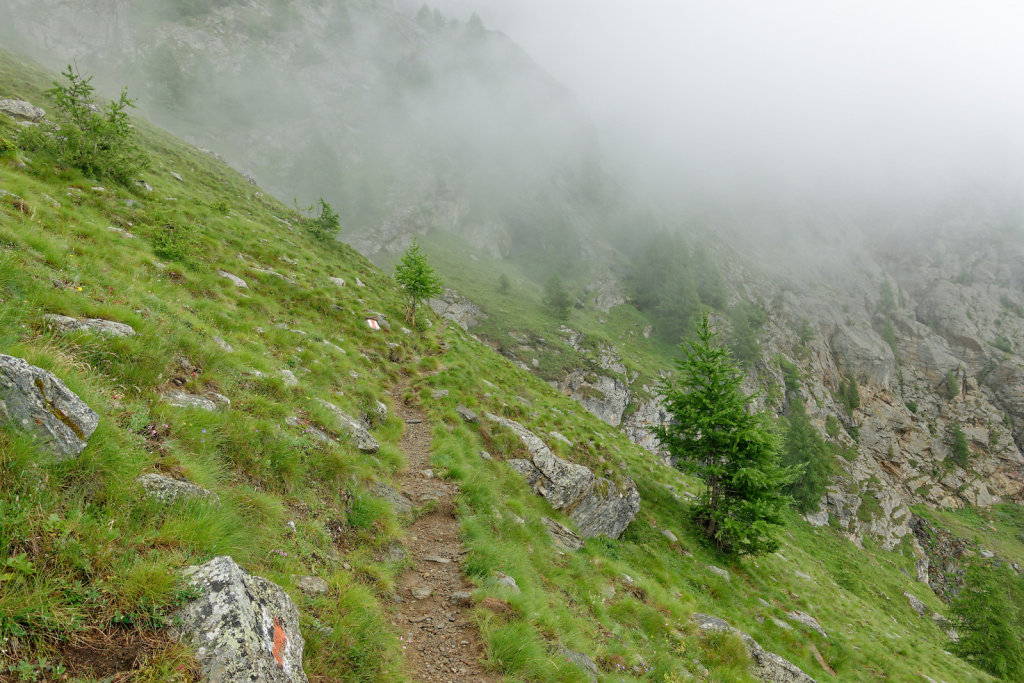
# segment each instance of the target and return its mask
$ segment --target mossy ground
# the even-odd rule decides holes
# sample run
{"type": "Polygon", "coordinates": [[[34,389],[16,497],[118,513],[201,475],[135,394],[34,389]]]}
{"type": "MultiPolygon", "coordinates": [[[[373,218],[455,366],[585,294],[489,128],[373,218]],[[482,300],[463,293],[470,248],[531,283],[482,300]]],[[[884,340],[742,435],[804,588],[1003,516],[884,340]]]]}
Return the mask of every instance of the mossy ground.
{"type": "MultiPolygon", "coordinates": [[[[266,196],[222,163],[141,122],[141,140],[155,160],[146,189],[103,186],[70,170],[8,151],[0,162],[0,250],[0,350],[55,372],[100,415],[100,425],[81,457],[56,465],[16,431],[0,430],[0,675],[25,680],[52,677],[59,666],[87,681],[119,672],[82,669],[70,646],[101,636],[149,643],[132,680],[191,680],[195,675],[189,652],[159,635],[188,593],[176,578],[181,567],[228,553],[245,568],[285,586],[301,609],[306,671],[313,680],[386,681],[407,679],[400,644],[387,615],[401,564],[380,560],[382,550],[403,537],[401,525],[387,504],[367,493],[370,482],[388,479],[405,464],[397,445],[403,425],[393,416],[373,430],[383,445],[377,456],[362,455],[342,436],[335,445],[323,445],[284,421],[293,416],[336,434],[318,399],[328,400],[354,415],[368,413],[403,376],[413,379],[408,397],[421,403],[433,422],[435,472],[458,481],[462,492],[457,504],[467,554],[462,568],[478,588],[474,597],[506,600],[506,612],[476,611],[492,667],[511,681],[586,681],[584,674],[559,653],[559,645],[592,656],[604,681],[676,681],[707,666],[711,681],[748,681],[746,655],[732,637],[702,637],[688,619],[695,610],[720,616],[820,680],[973,681],[989,678],[945,651],[949,641],[929,619],[916,616],[902,593],[909,589],[932,610],[944,609],[924,585],[912,582],[913,562],[902,553],[857,547],[828,528],[814,529],[794,515],[788,520],[779,554],[733,562],[702,545],[676,492],[697,492],[697,483],[662,465],[618,432],[457,328],[406,333],[401,330],[401,302],[392,280],[346,246],[314,242],[294,211],[266,196]],[[458,403],[520,420],[561,455],[615,476],[631,475],[641,491],[642,509],[620,540],[590,539],[579,553],[562,554],[553,547],[539,518],[558,515],[500,460],[517,449],[516,441],[485,425],[465,424],[454,410],[458,403]],[[148,470],[183,476],[218,493],[222,502],[161,506],[147,500],[132,480],[148,470]],[[107,318],[132,325],[141,335],[127,339],[55,334],[42,323],[44,313],[107,318]],[[232,408],[211,413],[170,407],[158,399],[169,388],[228,395],[232,408]],[[785,630],[771,621],[797,609],[818,617],[829,638],[797,625],[785,630]],[[292,575],[324,576],[331,592],[314,599],[295,589],[292,575]],[[370,331],[364,318],[377,310],[391,316],[392,331],[370,331]],[[498,570],[515,578],[523,592],[514,595],[494,582],[498,570]],[[249,282],[244,290],[217,274],[227,270],[249,282]],[[838,675],[831,676],[815,661],[812,644],[838,675]],[[278,373],[294,371],[300,386],[288,387],[278,373]],[[570,439],[572,447],[546,436],[554,429],[570,439]],[[730,582],[708,569],[710,564],[729,569],[730,582]],[[448,398],[433,399],[436,388],[449,389],[448,398]],[[225,339],[235,351],[224,351],[213,337],[225,339]],[[479,457],[486,446],[496,460],[479,457]]],[[[0,52],[0,92],[42,104],[51,75],[0,52]]],[[[591,335],[614,335],[618,345],[644,321],[608,315],[605,323],[569,322],[591,335]]],[[[0,137],[16,137],[16,124],[0,118],[0,137]]],[[[465,292],[482,301],[506,294],[465,292]]],[[[525,305],[512,294],[504,306],[525,305]]]]}

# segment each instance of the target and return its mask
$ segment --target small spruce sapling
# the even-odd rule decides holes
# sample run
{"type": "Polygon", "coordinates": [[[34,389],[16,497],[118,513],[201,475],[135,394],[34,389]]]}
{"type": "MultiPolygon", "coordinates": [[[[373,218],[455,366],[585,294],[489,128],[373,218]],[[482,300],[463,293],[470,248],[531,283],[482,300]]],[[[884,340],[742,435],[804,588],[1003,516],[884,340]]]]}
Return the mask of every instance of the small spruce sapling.
{"type": "Polygon", "coordinates": [[[395,279],[405,294],[407,306],[406,311],[406,320],[416,327],[416,313],[419,306],[424,300],[437,296],[443,291],[441,281],[427,261],[426,257],[422,252],[418,241],[414,239],[412,243],[395,267],[395,279]]]}

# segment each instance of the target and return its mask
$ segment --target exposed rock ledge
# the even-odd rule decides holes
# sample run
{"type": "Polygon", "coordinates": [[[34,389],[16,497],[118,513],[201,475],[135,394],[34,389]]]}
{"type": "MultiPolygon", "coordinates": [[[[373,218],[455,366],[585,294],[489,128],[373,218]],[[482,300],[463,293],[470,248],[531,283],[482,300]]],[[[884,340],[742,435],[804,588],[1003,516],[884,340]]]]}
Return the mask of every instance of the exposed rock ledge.
{"type": "Polygon", "coordinates": [[[742,641],[752,660],[751,673],[760,680],[770,683],[816,683],[814,679],[809,676],[798,667],[780,656],[765,650],[749,635],[730,626],[726,621],[706,614],[694,613],[691,618],[701,630],[712,632],[726,632],[736,634],[742,641]]]}
{"type": "Polygon", "coordinates": [[[514,432],[528,450],[531,459],[508,459],[508,464],[523,475],[536,493],[548,500],[554,508],[566,512],[577,525],[580,536],[591,537],[603,534],[616,539],[630,523],[639,509],[640,497],[634,482],[627,478],[627,484],[618,486],[608,479],[597,477],[585,466],[568,462],[555,455],[540,438],[516,422],[489,413],[487,418],[514,432]]]}

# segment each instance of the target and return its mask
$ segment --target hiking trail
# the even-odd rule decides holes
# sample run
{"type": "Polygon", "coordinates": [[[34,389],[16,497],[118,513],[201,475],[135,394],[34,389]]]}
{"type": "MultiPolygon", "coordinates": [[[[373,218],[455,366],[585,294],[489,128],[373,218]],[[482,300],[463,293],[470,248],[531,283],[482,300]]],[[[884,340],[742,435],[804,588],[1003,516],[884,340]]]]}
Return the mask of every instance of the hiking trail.
{"type": "Polygon", "coordinates": [[[430,462],[431,428],[425,412],[416,407],[405,404],[402,397],[405,385],[393,387],[392,394],[396,414],[405,422],[399,446],[407,457],[408,467],[397,478],[398,489],[417,506],[430,505],[429,512],[419,517],[406,529],[405,550],[413,565],[400,576],[392,623],[401,632],[408,670],[414,680],[430,683],[498,682],[502,678],[484,670],[485,646],[471,617],[472,605],[470,594],[474,588],[461,572],[462,557],[467,553],[459,536],[459,524],[454,513],[454,501],[459,489],[454,482],[434,478],[430,462]]]}

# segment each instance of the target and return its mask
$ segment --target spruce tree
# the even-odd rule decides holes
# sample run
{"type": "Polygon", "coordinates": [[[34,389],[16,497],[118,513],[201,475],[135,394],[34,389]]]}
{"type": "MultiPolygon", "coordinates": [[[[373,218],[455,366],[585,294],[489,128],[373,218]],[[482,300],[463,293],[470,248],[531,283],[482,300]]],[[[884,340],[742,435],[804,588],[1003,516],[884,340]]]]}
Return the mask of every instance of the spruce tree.
{"type": "Polygon", "coordinates": [[[697,327],[697,339],[681,344],[684,357],[676,362],[677,377],[663,380],[659,389],[665,397],[665,405],[672,418],[671,424],[655,427],[654,432],[682,470],[700,476],[706,487],[693,510],[694,519],[713,543],[722,551],[734,554],[759,554],[775,550],[779,546],[774,534],[782,520],[783,510],[793,501],[782,489],[799,475],[800,467],[784,467],[779,460],[780,438],[768,414],[750,412],[751,397],[742,391],[743,376],[728,350],[717,343],[706,312],[697,327]]]}

